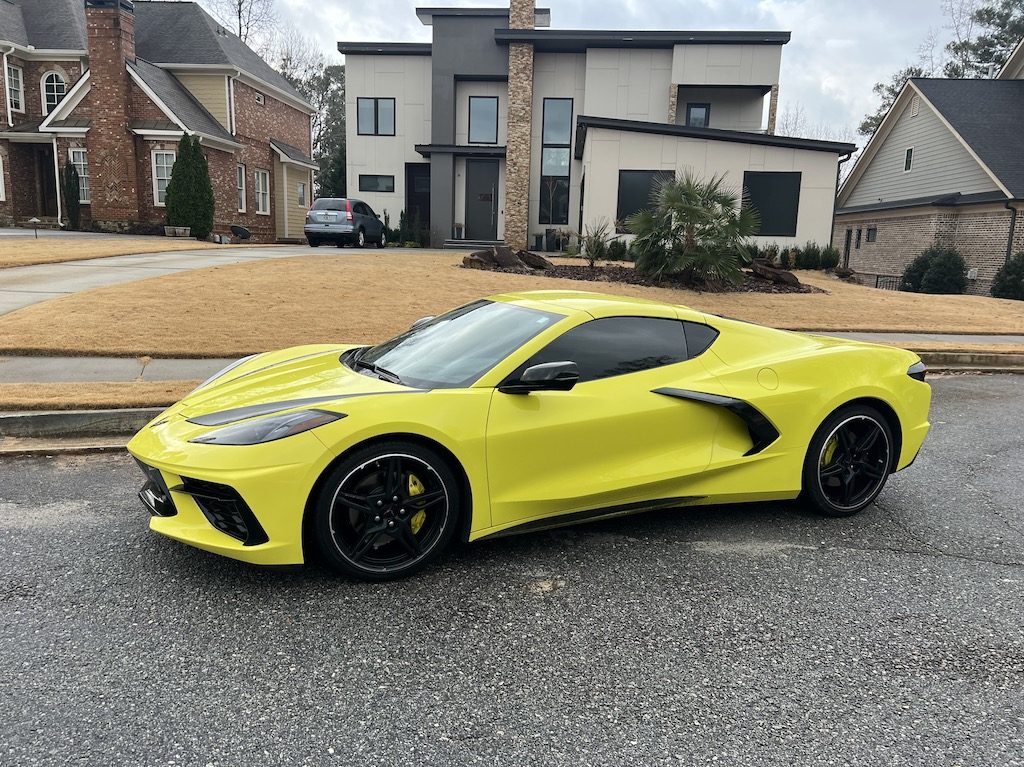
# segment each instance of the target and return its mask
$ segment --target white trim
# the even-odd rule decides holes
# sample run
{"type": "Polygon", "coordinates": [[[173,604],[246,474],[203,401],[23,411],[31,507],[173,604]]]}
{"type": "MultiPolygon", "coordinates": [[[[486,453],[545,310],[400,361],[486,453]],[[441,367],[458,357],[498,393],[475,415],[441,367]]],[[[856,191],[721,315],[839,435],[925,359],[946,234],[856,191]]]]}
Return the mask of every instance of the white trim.
{"type": "MultiPolygon", "coordinates": [[[[13,127],[13,117],[9,99],[5,92],[5,102],[8,127],[13,127]]],[[[8,55],[13,52],[13,46],[10,51],[9,49],[3,53],[3,72],[5,80],[5,84],[4,87],[6,87],[6,77],[8,65],[8,55]]]]}
{"type": "Polygon", "coordinates": [[[237,212],[243,214],[247,212],[247,169],[245,163],[238,163],[236,167],[236,196],[239,191],[241,194],[241,207],[239,207],[237,212]],[[242,171],[240,176],[242,184],[240,188],[238,186],[239,171],[242,171]]]}
{"type": "Polygon", "coordinates": [[[284,164],[292,164],[311,170],[319,170],[319,166],[314,163],[309,163],[299,160],[289,158],[283,151],[279,149],[272,143],[270,143],[271,148],[278,156],[279,161],[284,164]]]}
{"type": "Polygon", "coordinates": [[[53,160],[55,176],[55,192],[57,212],[57,224],[62,227],[62,203],[61,196],[62,188],[59,163],[59,152],[57,140],[55,136],[52,140],[53,153],[53,160]]]}
{"type": "Polygon", "coordinates": [[[47,116],[49,112],[57,109],[68,93],[68,84],[65,75],[61,71],[51,69],[43,73],[40,79],[40,93],[42,116],[47,116]],[[60,78],[64,86],[64,93],[54,106],[52,110],[47,111],[47,100],[46,79],[52,75],[55,75],[60,78]]]}
{"type": "Polygon", "coordinates": [[[229,131],[232,135],[236,135],[237,128],[236,123],[235,95],[234,84],[235,76],[228,76],[228,101],[229,131]]]}
{"type": "MultiPolygon", "coordinates": [[[[156,156],[159,154],[169,154],[173,156],[175,162],[177,158],[176,150],[160,149],[153,149],[151,152],[151,182],[154,207],[166,207],[166,189],[165,192],[165,201],[160,203],[158,199],[157,176],[156,168],[157,170],[156,156]]],[[[173,170],[173,161],[171,167],[171,173],[173,170]]],[[[167,181],[170,181],[171,176],[168,176],[167,181]]]]}
{"type": "Polygon", "coordinates": [[[64,98],[56,108],[50,112],[39,126],[40,131],[50,130],[51,123],[59,119],[65,119],[82,101],[91,89],[90,80],[90,69],[85,72],[67,92],[64,98]]]}
{"type": "Polygon", "coordinates": [[[914,144],[910,146],[905,148],[903,155],[904,159],[904,167],[903,172],[907,173],[911,172],[913,168],[914,158],[914,151],[915,149],[914,144]],[[908,153],[909,153],[910,165],[909,169],[907,166],[908,153]]]}
{"type": "Polygon", "coordinates": [[[8,63],[5,55],[5,69],[4,73],[5,91],[5,97],[8,102],[8,108],[10,112],[16,112],[24,115],[26,111],[25,96],[25,87],[24,68],[13,64],[8,63]],[[11,106],[10,101],[11,84],[10,83],[10,71],[17,70],[19,74],[19,101],[20,107],[15,107],[11,106]]]}
{"type": "Polygon", "coordinates": [[[1009,72],[1011,65],[1015,68],[1019,68],[1019,57],[1024,54],[1024,38],[1016,46],[1007,59],[1003,66],[997,74],[995,79],[1014,79],[1009,76],[1009,72]]]}
{"type": "Polygon", "coordinates": [[[282,170],[283,174],[282,183],[283,188],[282,193],[283,214],[284,222],[284,231],[286,237],[290,236],[288,216],[289,201],[288,166],[282,163],[282,170]]]}
{"type": "Polygon", "coordinates": [[[193,130],[192,135],[198,138],[203,145],[231,152],[235,150],[242,149],[242,145],[236,142],[209,135],[205,133],[193,130]]]}
{"type": "Polygon", "coordinates": [[[232,130],[231,107],[230,82],[230,75],[224,75],[225,85],[225,92],[226,120],[227,124],[225,127],[230,134],[234,135],[234,131],[232,130]]]}
{"type": "MultiPolygon", "coordinates": [[[[91,193],[92,189],[91,176],[89,172],[88,159],[88,151],[87,147],[69,147],[68,152],[68,162],[76,166],[77,171],[77,165],[74,161],[74,152],[85,152],[85,160],[84,164],[87,172],[84,177],[89,181],[89,196],[86,200],[81,198],[81,187],[80,185],[79,204],[84,205],[91,204],[91,193]]],[[[80,170],[79,174],[80,180],[83,176],[80,170]]]]}
{"type": "Polygon", "coordinates": [[[127,71],[133,80],[163,113],[183,131],[189,135],[193,134],[187,128],[146,83],[132,65],[127,65],[127,71]]]}
{"type": "Polygon", "coordinates": [[[179,130],[171,130],[151,129],[137,128],[130,131],[135,135],[147,139],[155,140],[172,138],[179,139],[184,133],[179,130]]]}
{"type": "Polygon", "coordinates": [[[277,99],[286,102],[311,115],[315,111],[312,106],[299,97],[295,96],[272,84],[246,72],[241,72],[234,68],[228,66],[212,64],[190,64],[155,62],[150,62],[157,66],[173,72],[178,71],[204,71],[217,73],[232,72],[239,72],[237,78],[247,85],[257,90],[268,90],[274,92],[277,99]]]}
{"type": "Polygon", "coordinates": [[[11,54],[15,50],[19,51],[19,58],[36,61],[78,61],[88,56],[88,50],[66,49],[43,49],[26,46],[10,41],[0,40],[0,45],[11,48],[11,54]]]}
{"type": "Polygon", "coordinates": [[[256,207],[255,215],[260,215],[271,216],[270,171],[258,168],[253,170],[254,176],[254,187],[256,207]],[[266,210],[260,210],[260,185],[258,181],[260,174],[264,175],[266,179],[266,198],[267,206],[266,210]]]}
{"type": "Polygon", "coordinates": [[[4,162],[3,155],[0,155],[0,202],[6,202],[6,185],[4,173],[4,162]]]}

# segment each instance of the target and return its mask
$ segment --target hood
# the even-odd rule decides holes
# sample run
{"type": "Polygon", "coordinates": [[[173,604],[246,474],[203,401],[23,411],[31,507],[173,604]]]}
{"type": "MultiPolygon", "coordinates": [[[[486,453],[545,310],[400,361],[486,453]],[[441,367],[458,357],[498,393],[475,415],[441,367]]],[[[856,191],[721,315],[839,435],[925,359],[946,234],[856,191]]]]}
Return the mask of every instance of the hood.
{"type": "Polygon", "coordinates": [[[320,345],[299,347],[257,356],[190,394],[173,408],[175,413],[190,419],[242,408],[257,408],[261,405],[295,402],[294,407],[308,406],[313,399],[320,408],[334,400],[381,393],[411,392],[415,390],[354,371],[342,364],[339,358],[344,351],[358,347],[354,345],[320,345]]]}

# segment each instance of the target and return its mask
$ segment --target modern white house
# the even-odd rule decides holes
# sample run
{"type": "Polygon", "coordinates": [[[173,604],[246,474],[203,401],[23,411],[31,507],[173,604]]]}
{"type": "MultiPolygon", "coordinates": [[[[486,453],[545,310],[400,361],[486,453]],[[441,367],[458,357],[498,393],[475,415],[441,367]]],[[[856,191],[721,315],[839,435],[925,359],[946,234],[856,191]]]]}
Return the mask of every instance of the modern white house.
{"type": "Polygon", "coordinates": [[[856,150],[851,144],[774,136],[782,49],[791,37],[788,32],[558,30],[549,28],[551,14],[528,0],[512,0],[509,8],[419,8],[418,18],[432,29],[432,43],[340,42],[337,49],[346,56],[348,193],[369,203],[378,213],[387,210],[393,226],[401,213],[429,228],[432,245],[503,241],[518,248],[533,247],[551,230],[579,231],[602,221],[616,224],[648,205],[652,183],[667,174],[723,175],[761,213],[761,242],[827,244],[831,236],[838,163],[856,150]]]}

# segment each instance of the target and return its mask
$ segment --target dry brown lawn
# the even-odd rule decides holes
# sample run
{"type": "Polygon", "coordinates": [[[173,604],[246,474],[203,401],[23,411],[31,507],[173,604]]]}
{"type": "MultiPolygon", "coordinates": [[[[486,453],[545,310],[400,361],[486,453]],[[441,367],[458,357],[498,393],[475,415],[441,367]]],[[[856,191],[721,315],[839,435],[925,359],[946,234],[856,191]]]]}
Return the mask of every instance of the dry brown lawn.
{"type": "Polygon", "coordinates": [[[50,237],[44,236],[39,239],[28,237],[0,237],[0,269],[11,267],[63,262],[102,257],[230,247],[253,247],[246,245],[220,245],[188,239],[131,236],[94,238],[80,237],[50,237]]]}
{"type": "Polygon", "coordinates": [[[167,382],[137,382],[33,384],[0,384],[0,411],[87,409],[98,409],[132,407],[159,407],[168,406],[179,400],[198,385],[200,381],[171,381],[167,382]]]}
{"type": "Polygon", "coordinates": [[[663,300],[710,312],[789,329],[976,333],[1024,333],[1024,303],[971,296],[931,296],[885,291],[844,283],[818,273],[800,273],[800,278],[829,292],[807,294],[711,293],[459,269],[461,254],[440,252],[349,253],[321,255],[215,267],[98,289],[39,304],[0,317],[0,353],[202,357],[239,355],[305,343],[374,342],[397,333],[421,316],[438,313],[483,296],[501,292],[538,289],[592,290],[663,300]]]}

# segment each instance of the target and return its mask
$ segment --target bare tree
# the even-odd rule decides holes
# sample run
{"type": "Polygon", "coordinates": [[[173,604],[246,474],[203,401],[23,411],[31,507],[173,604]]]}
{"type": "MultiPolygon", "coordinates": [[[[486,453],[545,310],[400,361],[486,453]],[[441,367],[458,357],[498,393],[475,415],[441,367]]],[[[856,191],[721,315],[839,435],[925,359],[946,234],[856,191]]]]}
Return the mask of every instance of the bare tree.
{"type": "Polygon", "coordinates": [[[272,35],[272,31],[277,19],[275,0],[205,0],[211,11],[222,23],[231,28],[243,42],[253,47],[264,47],[259,42],[265,43],[272,35]]]}

